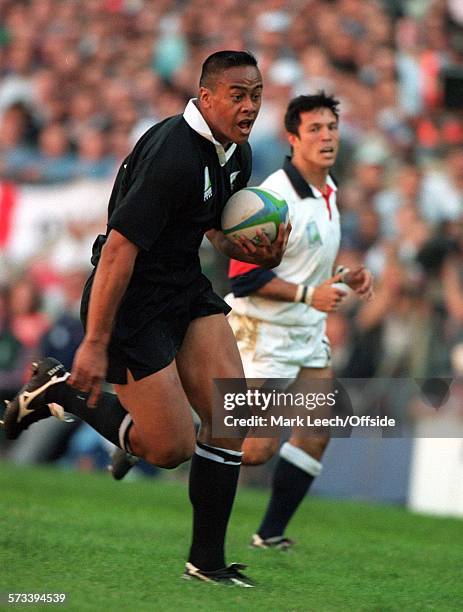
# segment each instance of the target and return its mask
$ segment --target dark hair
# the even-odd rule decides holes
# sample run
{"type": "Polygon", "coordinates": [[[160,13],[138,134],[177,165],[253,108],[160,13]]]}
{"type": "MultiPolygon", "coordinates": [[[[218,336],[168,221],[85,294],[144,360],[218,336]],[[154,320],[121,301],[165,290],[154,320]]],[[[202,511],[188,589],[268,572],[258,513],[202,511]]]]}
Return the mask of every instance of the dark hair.
{"type": "Polygon", "coordinates": [[[211,81],[221,72],[232,67],[245,66],[253,66],[257,67],[257,60],[251,53],[244,51],[223,50],[212,54],[205,60],[202,66],[202,70],[200,80],[200,87],[211,87],[211,81]]]}
{"type": "Polygon", "coordinates": [[[316,94],[312,95],[301,95],[291,100],[288,105],[284,120],[286,130],[290,133],[297,134],[301,121],[300,113],[307,112],[323,108],[331,110],[337,121],[339,117],[339,111],[338,109],[339,101],[331,95],[326,95],[324,91],[320,91],[316,94]]]}

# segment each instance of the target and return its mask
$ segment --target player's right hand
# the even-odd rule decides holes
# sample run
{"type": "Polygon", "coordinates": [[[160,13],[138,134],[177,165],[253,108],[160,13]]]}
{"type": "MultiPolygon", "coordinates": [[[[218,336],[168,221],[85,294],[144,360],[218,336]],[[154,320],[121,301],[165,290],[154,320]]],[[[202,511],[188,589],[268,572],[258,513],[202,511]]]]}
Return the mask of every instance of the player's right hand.
{"type": "Polygon", "coordinates": [[[314,293],[313,291],[311,306],[320,311],[329,313],[337,310],[340,304],[347,294],[347,292],[337,287],[333,286],[334,284],[342,282],[342,274],[337,274],[327,280],[321,285],[315,288],[314,293]]]}
{"type": "Polygon", "coordinates": [[[71,375],[66,383],[70,385],[74,388],[85,393],[89,393],[87,404],[90,408],[96,407],[101,394],[102,386],[104,380],[107,372],[108,362],[106,346],[102,344],[89,341],[84,338],[75,355],[71,375]]]}
{"type": "Polygon", "coordinates": [[[263,268],[270,269],[276,267],[280,264],[287,245],[292,228],[290,221],[287,226],[282,223],[279,226],[277,237],[272,243],[265,233],[260,229],[256,232],[260,239],[260,244],[256,245],[250,240],[242,236],[237,237],[234,242],[240,249],[244,253],[249,257],[249,262],[257,265],[263,268]]]}

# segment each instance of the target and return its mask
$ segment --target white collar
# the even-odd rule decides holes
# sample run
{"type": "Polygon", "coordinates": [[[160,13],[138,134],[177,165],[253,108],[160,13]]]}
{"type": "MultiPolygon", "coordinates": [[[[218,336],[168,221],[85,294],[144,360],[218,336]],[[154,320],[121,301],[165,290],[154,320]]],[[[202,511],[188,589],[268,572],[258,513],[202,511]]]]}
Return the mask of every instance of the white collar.
{"type": "Polygon", "coordinates": [[[331,188],[335,193],[337,190],[338,189],[336,184],[330,175],[328,175],[327,179],[327,183],[331,188]]]}
{"type": "MultiPolygon", "coordinates": [[[[329,174],[327,177],[326,184],[331,188],[332,192],[337,192],[337,186],[335,182],[333,180],[329,174]]],[[[315,196],[315,197],[319,198],[324,197],[322,192],[317,188],[314,185],[310,184],[310,188],[311,188],[315,196]]]]}
{"type": "Polygon", "coordinates": [[[219,160],[220,166],[224,166],[232,156],[237,146],[235,143],[232,143],[226,151],[222,144],[215,139],[208,125],[195,103],[198,98],[192,98],[188,103],[183,114],[184,119],[193,130],[214,144],[219,160]]]}

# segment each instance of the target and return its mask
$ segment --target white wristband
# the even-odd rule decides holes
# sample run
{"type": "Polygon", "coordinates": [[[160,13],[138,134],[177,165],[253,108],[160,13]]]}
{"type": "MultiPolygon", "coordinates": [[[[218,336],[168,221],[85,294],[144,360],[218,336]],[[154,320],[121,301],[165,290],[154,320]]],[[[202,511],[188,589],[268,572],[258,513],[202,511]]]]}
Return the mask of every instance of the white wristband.
{"type": "Polygon", "coordinates": [[[311,305],[314,291],[315,289],[314,287],[308,286],[302,284],[297,286],[296,294],[293,302],[300,302],[304,303],[309,306],[311,305]]]}
{"type": "Polygon", "coordinates": [[[305,286],[301,284],[297,286],[297,288],[296,293],[294,298],[294,302],[300,302],[302,301],[302,297],[304,293],[305,287],[305,286]]]}
{"type": "Polygon", "coordinates": [[[314,292],[315,291],[315,287],[310,286],[308,287],[307,288],[307,293],[306,293],[304,301],[306,305],[311,306],[314,292]]]}

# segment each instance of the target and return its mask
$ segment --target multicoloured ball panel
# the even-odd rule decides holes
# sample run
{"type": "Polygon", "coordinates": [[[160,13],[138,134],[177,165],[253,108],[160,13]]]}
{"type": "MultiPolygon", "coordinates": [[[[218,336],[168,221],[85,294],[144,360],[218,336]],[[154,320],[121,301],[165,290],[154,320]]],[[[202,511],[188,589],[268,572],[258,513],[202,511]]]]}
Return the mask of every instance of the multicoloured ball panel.
{"type": "Polygon", "coordinates": [[[262,230],[272,243],[276,238],[280,223],[287,225],[288,221],[288,204],[278,194],[270,190],[257,187],[248,187],[237,192],[229,199],[222,213],[222,230],[227,237],[233,238],[244,236],[257,245],[262,241],[256,231],[262,230]]]}

